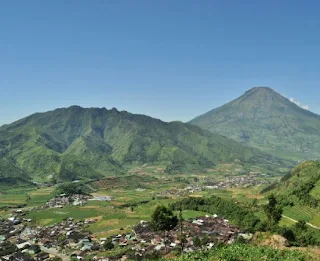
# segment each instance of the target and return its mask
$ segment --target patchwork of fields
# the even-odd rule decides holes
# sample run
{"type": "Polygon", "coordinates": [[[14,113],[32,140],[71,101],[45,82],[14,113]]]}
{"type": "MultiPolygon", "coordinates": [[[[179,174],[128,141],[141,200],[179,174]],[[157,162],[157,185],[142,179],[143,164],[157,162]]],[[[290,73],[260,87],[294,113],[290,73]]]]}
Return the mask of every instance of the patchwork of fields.
{"type": "MultiPolygon", "coordinates": [[[[110,201],[89,201],[87,205],[83,206],[69,206],[62,208],[46,209],[29,212],[28,216],[37,224],[42,225],[51,225],[61,221],[66,218],[71,217],[78,219],[96,219],[97,222],[89,226],[88,230],[100,237],[105,237],[125,231],[131,231],[132,227],[140,221],[150,219],[151,214],[157,205],[167,205],[180,197],[179,195],[173,195],[162,197],[158,197],[161,192],[180,190],[190,185],[195,178],[202,177],[194,174],[186,175],[182,174],[169,176],[164,174],[160,169],[150,166],[138,167],[133,169],[131,175],[118,178],[110,178],[97,182],[91,182],[90,186],[94,188],[93,196],[110,196],[114,199],[110,201]]],[[[0,194],[0,198],[1,216],[7,216],[11,212],[4,207],[17,207],[26,205],[29,208],[37,207],[44,204],[53,197],[54,187],[43,187],[38,189],[32,188],[26,188],[10,189],[0,194]]],[[[237,202],[251,206],[255,200],[258,205],[268,202],[259,192],[264,186],[258,186],[247,188],[209,189],[199,191],[189,194],[189,196],[198,197],[205,197],[213,195],[226,199],[232,199],[237,202]]],[[[295,220],[304,220],[320,227],[320,211],[306,207],[286,207],[283,214],[295,220]]],[[[207,214],[202,212],[188,210],[183,212],[184,219],[193,218],[207,214]]],[[[288,219],[283,218],[279,224],[283,226],[291,226],[295,223],[288,219]]],[[[265,218],[264,213],[257,210],[256,215],[261,218],[265,218]]],[[[237,166],[229,166],[224,166],[232,172],[237,166]]],[[[211,176],[213,173],[206,173],[202,176],[211,176]]],[[[217,169],[221,171],[221,165],[217,169]]]]}

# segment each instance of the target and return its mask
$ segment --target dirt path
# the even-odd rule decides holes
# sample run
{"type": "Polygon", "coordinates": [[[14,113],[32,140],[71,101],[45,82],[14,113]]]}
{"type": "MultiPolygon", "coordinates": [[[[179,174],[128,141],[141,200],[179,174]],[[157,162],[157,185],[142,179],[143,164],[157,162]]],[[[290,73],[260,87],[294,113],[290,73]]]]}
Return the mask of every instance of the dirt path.
{"type": "MultiPolygon", "coordinates": [[[[311,227],[316,229],[320,229],[320,227],[318,227],[308,222],[306,222],[307,225],[311,227]]],[[[292,221],[296,223],[298,222],[298,221],[291,218],[287,216],[283,215],[281,216],[292,221]]]]}

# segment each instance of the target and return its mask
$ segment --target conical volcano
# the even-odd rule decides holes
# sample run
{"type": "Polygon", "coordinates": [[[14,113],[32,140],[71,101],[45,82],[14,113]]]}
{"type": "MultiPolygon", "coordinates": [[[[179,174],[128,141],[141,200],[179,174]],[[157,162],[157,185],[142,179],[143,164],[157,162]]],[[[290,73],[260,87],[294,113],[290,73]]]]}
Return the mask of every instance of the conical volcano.
{"type": "Polygon", "coordinates": [[[190,123],[200,127],[226,136],[242,143],[287,157],[298,159],[320,158],[320,116],[300,107],[272,89],[267,87],[255,87],[246,92],[238,98],[220,107],[195,118],[190,123]]]}

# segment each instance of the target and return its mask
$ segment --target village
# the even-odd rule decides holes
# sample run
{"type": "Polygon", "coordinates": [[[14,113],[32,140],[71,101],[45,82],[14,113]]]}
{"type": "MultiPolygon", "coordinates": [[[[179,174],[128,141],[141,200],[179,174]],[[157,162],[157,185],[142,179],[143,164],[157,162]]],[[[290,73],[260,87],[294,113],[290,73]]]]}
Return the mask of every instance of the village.
{"type": "Polygon", "coordinates": [[[149,256],[156,255],[160,256],[173,251],[177,251],[192,252],[204,248],[208,249],[213,247],[219,242],[228,244],[232,244],[240,234],[240,229],[230,224],[229,221],[216,215],[210,216],[205,216],[193,219],[183,221],[181,227],[178,226],[169,232],[166,237],[161,233],[155,232],[148,221],[140,221],[140,223],[133,227],[132,232],[117,235],[107,238],[98,238],[91,234],[88,229],[89,225],[94,223],[98,220],[91,219],[81,220],[75,220],[71,217],[57,224],[49,226],[33,226],[31,221],[24,218],[27,213],[21,210],[17,210],[12,217],[6,220],[0,220],[0,260],[14,261],[17,260],[33,260],[37,261],[52,260],[82,260],[89,256],[94,260],[106,261],[107,260],[126,260],[127,258],[139,260],[149,256]],[[115,248],[123,248],[124,250],[121,255],[100,257],[99,253],[115,248]]]}
{"type": "Polygon", "coordinates": [[[0,260],[37,260],[41,261],[45,260],[49,260],[53,258],[59,258],[63,260],[70,260],[68,252],[77,250],[82,252],[94,249],[90,234],[86,229],[88,225],[94,223],[96,220],[86,220],[74,221],[72,217],[56,225],[46,226],[47,227],[32,225],[31,220],[23,218],[28,213],[21,210],[16,210],[15,215],[5,220],[0,220],[0,260]]]}
{"type": "MultiPolygon", "coordinates": [[[[74,194],[58,194],[42,205],[37,207],[13,210],[8,218],[0,220],[0,260],[13,261],[33,260],[37,261],[52,260],[95,260],[99,261],[116,260],[141,260],[152,257],[165,255],[171,252],[191,252],[203,249],[209,249],[220,243],[231,244],[240,236],[248,238],[248,235],[242,234],[239,228],[231,225],[227,219],[213,215],[208,215],[183,221],[165,235],[161,232],[156,232],[148,221],[142,220],[122,233],[107,237],[101,237],[90,232],[90,225],[99,221],[95,219],[75,219],[71,216],[53,225],[43,226],[28,217],[29,212],[51,208],[63,208],[69,206],[82,206],[87,205],[89,201],[109,201],[116,200],[111,196],[104,195],[74,194]],[[111,249],[118,249],[117,254],[110,254],[111,249]]],[[[208,188],[197,182],[183,189],[173,189],[166,193],[176,193],[180,196],[185,196],[208,188]]],[[[230,183],[234,182],[238,183],[242,181],[239,176],[225,181],[230,183]]]]}
{"type": "Polygon", "coordinates": [[[222,180],[218,180],[210,177],[202,178],[194,178],[193,182],[187,186],[183,188],[174,188],[167,190],[162,191],[156,194],[156,196],[161,197],[184,197],[191,194],[207,190],[235,188],[239,187],[243,188],[247,188],[259,185],[266,184],[270,184],[270,180],[262,179],[260,178],[266,174],[254,173],[250,173],[246,175],[236,176],[232,176],[226,177],[222,180]]]}
{"type": "Polygon", "coordinates": [[[246,188],[264,184],[267,184],[271,182],[269,181],[260,177],[262,177],[266,175],[267,174],[254,173],[250,173],[246,175],[236,176],[230,176],[225,178],[224,180],[218,181],[214,179],[208,178],[205,179],[204,182],[205,185],[204,188],[209,189],[222,189],[238,187],[246,188]]]}

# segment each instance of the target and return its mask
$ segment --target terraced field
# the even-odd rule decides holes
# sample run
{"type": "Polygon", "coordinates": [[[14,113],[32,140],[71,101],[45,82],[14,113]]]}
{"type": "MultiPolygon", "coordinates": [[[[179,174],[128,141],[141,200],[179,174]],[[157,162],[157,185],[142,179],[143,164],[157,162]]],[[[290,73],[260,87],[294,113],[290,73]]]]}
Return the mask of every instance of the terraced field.
{"type": "Polygon", "coordinates": [[[19,205],[25,204],[27,200],[28,196],[28,193],[35,190],[34,188],[19,188],[13,189],[14,188],[0,192],[0,207],[4,207],[6,206],[13,207],[19,205]]]}
{"type": "Polygon", "coordinates": [[[284,212],[283,214],[287,216],[296,220],[304,220],[309,222],[317,226],[320,225],[318,218],[319,220],[320,218],[320,211],[317,210],[309,207],[303,206],[295,206],[291,207],[286,207],[284,208],[284,212]],[[316,221],[316,223],[313,222],[316,221]]]}

